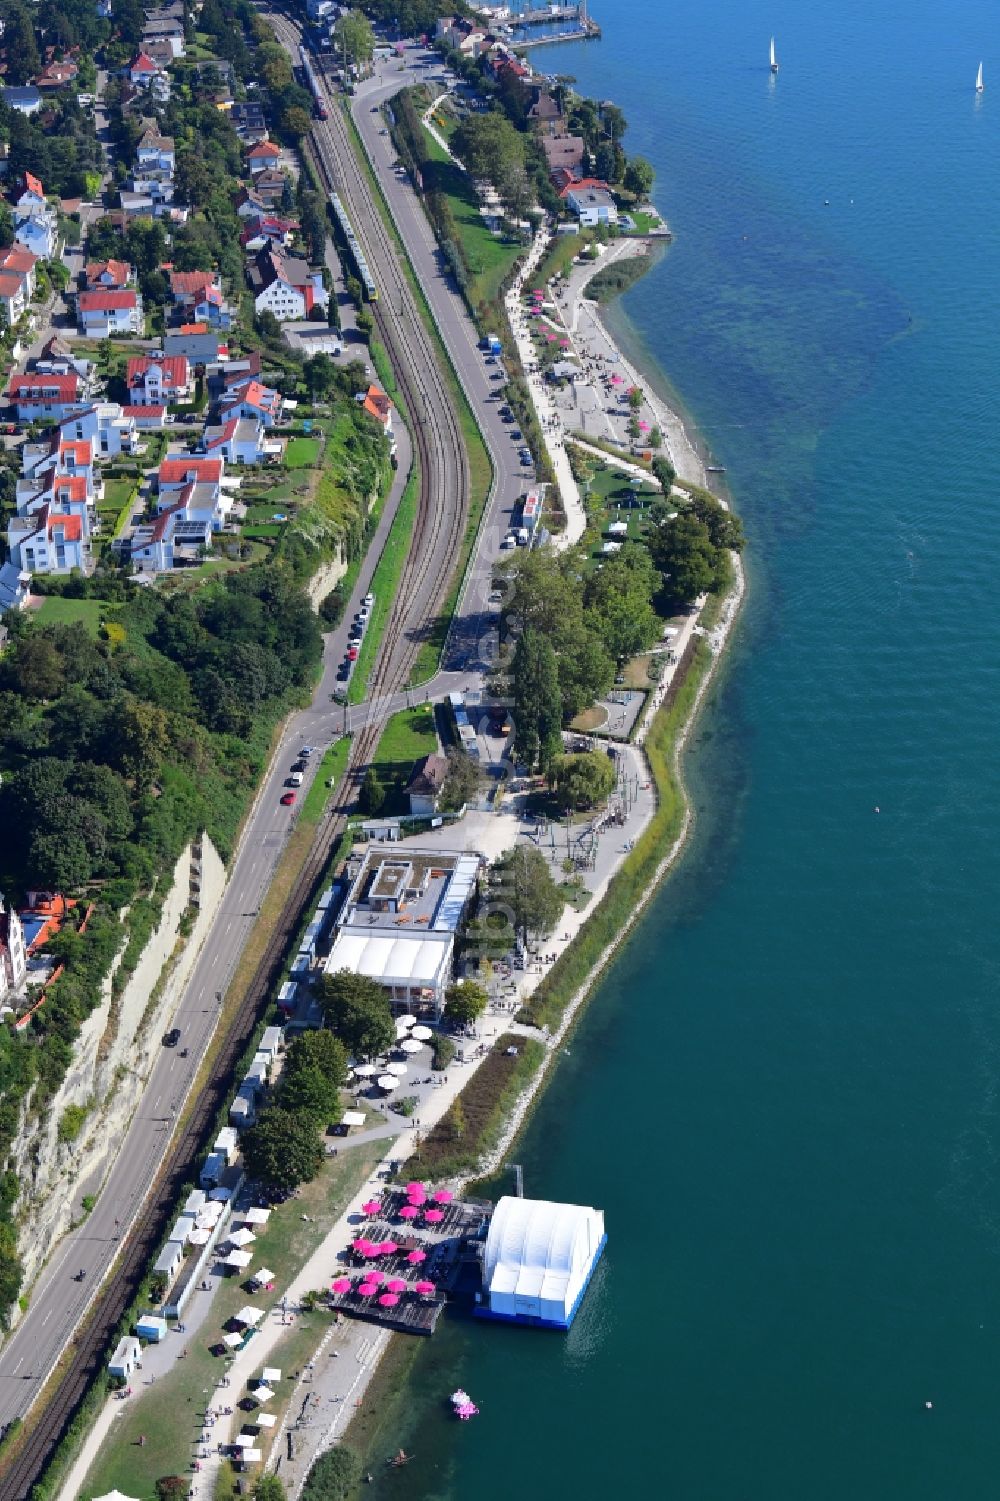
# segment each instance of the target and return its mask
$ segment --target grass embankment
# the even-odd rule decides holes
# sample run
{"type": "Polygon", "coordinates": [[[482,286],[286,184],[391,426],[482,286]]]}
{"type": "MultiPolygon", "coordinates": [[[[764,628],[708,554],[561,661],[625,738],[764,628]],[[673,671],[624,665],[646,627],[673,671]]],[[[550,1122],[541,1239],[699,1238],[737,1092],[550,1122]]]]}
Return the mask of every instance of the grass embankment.
{"type": "MultiPolygon", "coordinates": [[[[212,1392],[226,1368],[226,1360],[210,1351],[220,1341],[224,1323],[249,1299],[243,1280],[231,1277],[219,1284],[207,1322],[182,1346],[188,1350],[153,1387],[128,1403],[98,1454],[80,1496],[86,1499],[117,1489],[140,1501],[156,1501],[156,1480],[165,1475],[187,1473],[202,1426],[206,1392],[212,1392]],[[139,1434],[145,1434],[146,1444],[139,1446],[139,1434]]],[[[301,1189],[296,1197],[276,1208],[254,1244],[254,1263],[268,1265],[276,1273],[274,1293],[252,1295],[255,1306],[274,1309],[287,1286],[330,1229],[389,1145],[385,1140],[365,1143],[326,1160],[318,1178],[301,1189]]],[[[316,1312],[292,1327],[272,1357],[281,1369],[292,1369],[288,1362],[305,1359],[319,1341],[329,1319],[316,1312]]],[[[278,1397],[289,1401],[292,1382],[285,1378],[278,1397]]],[[[269,1444],[268,1435],[260,1435],[263,1448],[269,1444]]]]}
{"type": "Polygon", "coordinates": [[[711,663],[711,652],[704,640],[699,640],[683,678],[654,719],[644,746],[657,790],[658,806],[652,820],[610,884],[603,899],[518,1014],[520,1019],[535,1025],[557,1026],[568,1003],[583,985],[606,950],[626,928],[653,885],[663,857],[682,829],[686,804],[677,766],[678,742],[691,714],[699,686],[711,663]]]}
{"type": "Polygon", "coordinates": [[[542,1063],[546,1048],[537,1040],[514,1034],[503,1034],[446,1114],[431,1130],[407,1163],[407,1172],[411,1177],[437,1180],[475,1171],[481,1161],[499,1142],[507,1120],[517,1100],[542,1063]],[[517,1050],[508,1055],[508,1047],[517,1050]]]}
{"type": "Polygon", "coordinates": [[[642,254],[616,260],[597,271],[587,284],[586,295],[599,303],[604,303],[623,293],[636,283],[652,266],[652,255],[642,254]]]}
{"type": "Polygon", "coordinates": [[[420,649],[409,680],[412,687],[432,676],[437,667],[492,486],[493,466],[482,434],[407,253],[350,111],[349,101],[343,113],[356,155],[384,222],[398,252],[399,260],[424,323],[438,354],[442,372],[457,410],[469,464],[470,488],[469,514],[450,582],[437,618],[420,649]]]}
{"type": "Polygon", "coordinates": [[[423,131],[427,156],[433,164],[433,182],[428,184],[425,172],[425,188],[438,191],[447,201],[459,239],[463,259],[468,269],[469,279],[466,294],[473,306],[496,303],[501,287],[524,248],[520,242],[511,242],[490,230],[480,212],[480,204],[468,174],[460,169],[424,126],[423,131]]]}
{"type": "Polygon", "coordinates": [[[420,486],[420,465],[414,455],[414,461],[377,565],[372,576],[371,591],[376,598],[348,689],[348,703],[362,703],[366,697],[369,679],[384,632],[392,612],[403,571],[411,546],[419,502],[420,486]]]}
{"type": "Polygon", "coordinates": [[[330,800],[336,793],[338,783],[346,771],[350,752],[350,738],[343,737],[332,744],[325,752],[319,764],[316,774],[303,802],[299,822],[315,826],[321,821],[330,800]]]}

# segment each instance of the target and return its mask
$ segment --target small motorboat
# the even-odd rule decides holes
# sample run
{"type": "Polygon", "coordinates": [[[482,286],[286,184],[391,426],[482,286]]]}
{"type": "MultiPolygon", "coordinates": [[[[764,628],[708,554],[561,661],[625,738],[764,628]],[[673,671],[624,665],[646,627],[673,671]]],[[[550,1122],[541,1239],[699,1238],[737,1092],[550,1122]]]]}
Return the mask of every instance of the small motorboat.
{"type": "Polygon", "coordinates": [[[387,1460],[388,1467],[400,1467],[409,1462],[413,1456],[406,1454],[404,1450],[400,1448],[396,1455],[387,1460]]]}
{"type": "Polygon", "coordinates": [[[467,1421],[478,1414],[479,1410],[467,1392],[462,1389],[457,1389],[450,1397],[453,1413],[462,1421],[467,1421]]]}

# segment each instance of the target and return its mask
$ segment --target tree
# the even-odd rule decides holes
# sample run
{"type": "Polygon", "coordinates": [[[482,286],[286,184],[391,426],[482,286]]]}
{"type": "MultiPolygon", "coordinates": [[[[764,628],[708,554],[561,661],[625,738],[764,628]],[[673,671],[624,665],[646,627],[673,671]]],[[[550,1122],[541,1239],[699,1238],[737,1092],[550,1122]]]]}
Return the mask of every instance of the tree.
{"type": "Polygon", "coordinates": [[[488,992],[481,984],[469,979],[465,979],[448,987],[445,993],[445,1002],[444,1013],[449,1021],[462,1025],[474,1023],[486,1010],[488,1003],[488,992]]]}
{"type": "Polygon", "coordinates": [[[154,1483],[158,1501],[177,1501],[188,1496],[190,1489],[190,1478],[178,1475],[167,1475],[160,1478],[154,1483]]]}
{"type": "Polygon", "coordinates": [[[664,497],[669,497],[671,489],[676,479],[676,472],[673,465],[668,457],[661,455],[657,455],[652,459],[651,468],[654,476],[660,484],[664,497]]]}
{"type": "MultiPolygon", "coordinates": [[[[309,1473],[301,1494],[301,1501],[346,1501],[354,1494],[361,1477],[361,1464],[355,1452],[341,1444],[325,1452],[317,1459],[309,1473]]],[[[266,1501],[274,1501],[273,1497],[266,1501]]]]}
{"type": "Polygon", "coordinates": [[[491,913],[487,910],[484,915],[468,921],[460,931],[459,937],[462,953],[479,961],[480,965],[489,964],[506,958],[512,951],[515,941],[514,930],[506,914],[501,911],[491,913]]]}
{"type": "Polygon", "coordinates": [[[629,159],[624,176],[624,185],[626,189],[635,195],[637,199],[647,200],[651,194],[655,175],[652,165],[644,158],[640,156],[634,156],[629,159]]]}
{"type": "Polygon", "coordinates": [[[254,1501],[285,1501],[287,1494],[281,1475],[262,1475],[254,1487],[254,1501]]]}
{"type": "Polygon", "coordinates": [[[359,805],[362,811],[371,816],[377,816],[385,805],[387,792],[376,767],[372,765],[367,769],[359,795],[359,805]]]}
{"type": "Polygon", "coordinates": [[[615,772],[611,760],[604,752],[585,752],[564,755],[556,759],[550,771],[550,779],[564,806],[570,809],[593,808],[606,802],[615,784],[615,772]]]}
{"type": "Polygon", "coordinates": [[[374,35],[371,24],[359,10],[352,10],[340,16],[334,28],[334,40],[336,48],[348,64],[357,66],[370,63],[374,50],[374,35]]]}
{"type": "Polygon", "coordinates": [[[288,1050],[281,1078],[278,1103],[286,1110],[311,1115],[317,1123],[335,1123],[339,1118],[339,1092],[347,1077],[347,1056],[343,1045],[329,1030],[321,1029],[306,1033],[295,1039],[288,1050]]]}
{"type": "Polygon", "coordinates": [[[486,113],[466,115],[455,132],[452,141],[453,148],[473,177],[488,179],[504,197],[519,174],[523,174],[525,165],[524,139],[504,114],[495,109],[486,113]]]}
{"type": "Polygon", "coordinates": [[[562,914],[564,901],[556,886],[544,855],[534,846],[518,845],[505,853],[493,868],[491,906],[500,901],[506,909],[517,933],[525,940],[530,935],[546,937],[553,931],[562,914]]]}
{"type": "Polygon", "coordinates": [[[653,645],[659,636],[659,621],[650,602],[660,583],[647,549],[629,543],[623,551],[590,575],[585,586],[586,618],[600,636],[608,653],[617,661],[623,661],[653,645]]]}
{"type": "Polygon", "coordinates": [[[285,110],[281,118],[282,129],[285,134],[297,141],[308,134],[312,127],[312,121],[308,112],[300,106],[292,105],[285,110]]]}
{"type": "Polygon", "coordinates": [[[460,1097],[456,1097],[451,1107],[446,1118],[451,1137],[456,1141],[460,1141],[466,1132],[468,1124],[465,1109],[460,1097]]]}
{"type": "Polygon", "coordinates": [[[296,1113],[274,1105],[264,1110],[255,1125],[247,1130],[240,1139],[245,1162],[252,1176],[276,1188],[292,1189],[316,1176],[324,1159],[324,1152],[313,1117],[307,1113],[296,1113]]]}
{"type": "Polygon", "coordinates": [[[512,665],[514,700],[514,754],[530,768],[538,762],[545,766],[559,747],[562,716],[562,700],[555,654],[550,641],[529,627],[517,642],[512,665]]]}
{"type": "Polygon", "coordinates": [[[326,1022],[338,1035],[353,1056],[370,1058],[389,1050],[395,1039],[395,1029],[388,997],[383,987],[370,978],[344,970],[324,977],[321,1002],[326,1022]]]}
{"type": "Polygon", "coordinates": [[[706,526],[713,544],[718,548],[729,550],[742,550],[745,540],[740,520],[715,497],[709,491],[694,489],[684,507],[684,514],[693,515],[706,526]]]}
{"type": "Polygon", "coordinates": [[[52,638],[47,634],[32,632],[18,642],[11,669],[18,691],[26,698],[41,701],[56,698],[64,686],[65,676],[62,658],[52,638]]]}
{"type": "Polygon", "coordinates": [[[150,784],[160,767],[168,742],[167,715],[162,709],[145,701],[133,698],[126,702],[120,711],[117,724],[119,764],[125,775],[134,779],[137,786],[143,789],[150,784]]]}
{"type": "Polygon", "coordinates": [[[722,580],[720,551],[712,542],[707,526],[694,516],[679,515],[652,532],[649,540],[650,552],[654,562],[663,575],[664,587],[668,599],[679,605],[690,603],[719,584],[722,580]]]}
{"type": "Polygon", "coordinates": [[[254,1501],[286,1501],[286,1492],[281,1478],[275,1474],[264,1474],[259,1477],[254,1487],[253,1495],[254,1501]]]}
{"type": "Polygon", "coordinates": [[[27,865],[32,881],[40,887],[62,891],[76,890],[90,879],[93,866],[91,855],[82,834],[42,828],[34,833],[28,846],[27,865]]]}
{"type": "Polygon", "coordinates": [[[634,386],[628,390],[628,405],[633,413],[638,412],[643,407],[644,397],[641,388],[634,386]]]}
{"type": "Polygon", "coordinates": [[[317,353],[306,361],[303,366],[303,375],[311,398],[315,401],[325,399],[336,386],[337,370],[331,358],[323,353],[317,353]]]}
{"type": "Polygon", "coordinates": [[[457,811],[477,795],[480,781],[480,773],[477,763],[462,749],[452,749],[447,752],[448,768],[439,800],[439,807],[444,811],[457,811]]]}
{"type": "Polygon", "coordinates": [[[7,61],[6,82],[15,85],[28,84],[41,69],[41,62],[31,17],[26,7],[19,2],[5,6],[4,48],[7,61]]]}

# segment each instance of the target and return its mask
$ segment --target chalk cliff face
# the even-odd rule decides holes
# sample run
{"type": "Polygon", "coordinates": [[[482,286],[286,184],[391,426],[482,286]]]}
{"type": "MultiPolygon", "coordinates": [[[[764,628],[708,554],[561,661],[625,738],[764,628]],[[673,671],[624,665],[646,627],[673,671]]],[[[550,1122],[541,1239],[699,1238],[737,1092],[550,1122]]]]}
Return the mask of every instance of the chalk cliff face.
{"type": "Polygon", "coordinates": [[[345,574],[347,570],[347,564],[342,554],[338,551],[338,555],[328,562],[319,566],[307,585],[307,593],[314,610],[318,611],[323,600],[345,574]]]}
{"type": "Polygon", "coordinates": [[[101,1001],[83,1025],[68,1074],[39,1121],[32,1117],[30,1095],[25,1102],[14,1157],[22,1187],[17,1206],[20,1252],[25,1268],[26,1291],[63,1233],[84,1214],[83,1197],[97,1196],[121,1142],[203,941],[221,901],[226,879],[224,863],[206,836],[195,846],[189,846],[178,859],[159,921],[122,993],[112,1002],[113,970],[104,983],[101,1001]],[[70,1105],[87,1111],[82,1129],[72,1142],[59,1142],[59,1124],[70,1105]]]}

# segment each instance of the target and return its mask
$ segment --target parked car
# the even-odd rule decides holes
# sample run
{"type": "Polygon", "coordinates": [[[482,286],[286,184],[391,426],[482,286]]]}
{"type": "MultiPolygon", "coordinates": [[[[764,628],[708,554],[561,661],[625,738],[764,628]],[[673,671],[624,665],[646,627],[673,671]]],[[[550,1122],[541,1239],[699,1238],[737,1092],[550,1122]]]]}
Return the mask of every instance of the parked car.
{"type": "Polygon", "coordinates": [[[162,1040],[164,1046],[171,1048],[175,1047],[179,1041],[181,1036],[181,1030],[175,1026],[165,1033],[162,1040]]]}
{"type": "Polygon", "coordinates": [[[290,791],[283,794],[280,799],[281,806],[290,806],[294,804],[296,800],[296,796],[295,792],[290,791]]]}
{"type": "Polygon", "coordinates": [[[303,746],[300,750],[299,754],[300,758],[308,758],[313,754],[316,748],[312,746],[303,746]]]}
{"type": "Polygon", "coordinates": [[[353,644],[348,647],[347,656],[348,660],[352,663],[357,660],[359,653],[359,647],[353,644]]]}
{"type": "Polygon", "coordinates": [[[286,785],[292,787],[299,787],[303,784],[304,778],[303,773],[299,772],[297,773],[292,773],[286,781],[286,785]]]}
{"type": "Polygon", "coordinates": [[[510,551],[515,549],[517,545],[517,541],[516,536],[512,533],[508,533],[504,538],[500,545],[500,551],[510,551]]]}
{"type": "Polygon", "coordinates": [[[303,772],[307,769],[307,762],[303,760],[298,760],[292,765],[291,770],[292,773],[303,772]]]}

